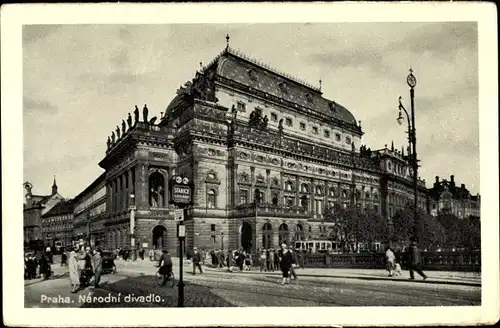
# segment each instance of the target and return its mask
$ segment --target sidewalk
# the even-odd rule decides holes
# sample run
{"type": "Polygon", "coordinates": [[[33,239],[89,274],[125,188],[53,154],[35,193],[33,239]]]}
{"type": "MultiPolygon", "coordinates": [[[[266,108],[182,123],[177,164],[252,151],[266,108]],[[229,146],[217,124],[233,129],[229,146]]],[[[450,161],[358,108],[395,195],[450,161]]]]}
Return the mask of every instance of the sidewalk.
{"type": "MultiPolygon", "coordinates": [[[[377,269],[354,269],[332,268],[305,268],[295,270],[299,276],[315,277],[325,277],[347,279],[355,279],[385,281],[408,281],[409,273],[407,270],[403,271],[401,276],[389,277],[387,270],[377,269]]],[[[443,284],[481,287],[481,273],[477,272],[461,272],[439,271],[424,271],[428,278],[425,282],[419,275],[415,273],[415,283],[443,284]]],[[[157,269],[155,266],[158,262],[146,260],[128,261],[116,260],[118,274],[120,271],[143,273],[155,273],[157,269]]],[[[272,275],[281,276],[281,271],[267,272],[260,272],[257,267],[253,267],[251,271],[242,271],[236,270],[231,274],[272,275]]],[[[225,273],[228,268],[213,268],[209,266],[203,266],[204,270],[208,272],[219,273],[225,273]]],[[[186,260],[184,260],[184,272],[188,273],[192,271],[192,265],[186,260]]],[[[179,266],[179,258],[172,258],[174,270],[178,270],[179,266]]]]}

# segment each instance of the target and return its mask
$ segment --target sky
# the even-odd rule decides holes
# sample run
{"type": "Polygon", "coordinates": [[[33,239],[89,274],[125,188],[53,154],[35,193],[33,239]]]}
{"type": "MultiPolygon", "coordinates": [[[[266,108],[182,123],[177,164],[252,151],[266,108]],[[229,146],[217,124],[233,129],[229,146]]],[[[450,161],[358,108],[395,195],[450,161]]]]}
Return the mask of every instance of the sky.
{"type": "Polygon", "coordinates": [[[425,179],[427,187],[432,187],[435,177],[446,178],[453,174],[458,185],[464,183],[473,195],[480,192],[479,168],[478,48],[477,24],[473,22],[421,23],[393,23],[220,24],[104,25],[24,25],[23,30],[23,81],[24,181],[31,181],[34,194],[49,194],[55,174],[61,196],[71,198],[79,194],[104,171],[97,164],[104,158],[107,137],[135,107],[147,104],[152,118],[164,112],[179,86],[192,79],[201,62],[207,65],[226,45],[226,34],[230,34],[230,46],[277,69],[315,85],[321,78],[323,95],[349,109],[360,123],[364,132],[362,143],[373,149],[379,149],[394,142],[396,149],[407,148],[406,125],[397,125],[398,97],[402,95],[405,108],[410,109],[409,88],[405,80],[411,67],[417,80],[415,91],[415,107],[417,138],[417,152],[421,161],[420,176],[425,179]]]}

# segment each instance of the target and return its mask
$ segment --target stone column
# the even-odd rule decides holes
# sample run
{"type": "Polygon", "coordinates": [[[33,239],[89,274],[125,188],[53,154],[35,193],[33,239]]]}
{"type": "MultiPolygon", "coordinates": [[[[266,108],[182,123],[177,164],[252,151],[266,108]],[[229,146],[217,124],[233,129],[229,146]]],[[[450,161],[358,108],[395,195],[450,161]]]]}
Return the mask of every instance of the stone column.
{"type": "Polygon", "coordinates": [[[295,188],[295,206],[300,206],[300,196],[299,198],[300,192],[300,182],[299,177],[300,176],[296,175],[295,188]]]}
{"type": "Polygon", "coordinates": [[[316,217],[317,212],[316,214],[315,193],[315,179],[311,178],[310,185],[310,205],[311,209],[310,211],[314,218],[315,217],[316,217]]]}
{"type": "Polygon", "coordinates": [[[250,199],[251,203],[253,201],[254,203],[255,199],[255,178],[254,180],[255,174],[255,167],[250,167],[251,174],[250,175],[251,186],[249,194],[250,199]]]}
{"type": "Polygon", "coordinates": [[[111,213],[112,199],[112,190],[110,182],[107,182],[106,185],[106,213],[108,217],[111,213]]]}
{"type": "Polygon", "coordinates": [[[268,169],[266,169],[266,180],[265,180],[267,184],[266,188],[266,192],[267,196],[266,197],[267,203],[272,203],[272,198],[271,189],[270,187],[271,183],[270,170],[268,169]]]}
{"type": "MultiPolygon", "coordinates": [[[[130,195],[136,192],[134,190],[133,171],[133,168],[130,168],[128,171],[128,192],[129,204],[132,205],[130,202],[130,195]]],[[[134,195],[135,197],[135,194],[134,195]]]]}
{"type": "Polygon", "coordinates": [[[138,163],[135,168],[135,197],[136,205],[138,209],[145,209],[149,207],[149,201],[148,197],[149,193],[148,187],[149,188],[148,174],[147,170],[148,168],[145,163],[138,163]]]}

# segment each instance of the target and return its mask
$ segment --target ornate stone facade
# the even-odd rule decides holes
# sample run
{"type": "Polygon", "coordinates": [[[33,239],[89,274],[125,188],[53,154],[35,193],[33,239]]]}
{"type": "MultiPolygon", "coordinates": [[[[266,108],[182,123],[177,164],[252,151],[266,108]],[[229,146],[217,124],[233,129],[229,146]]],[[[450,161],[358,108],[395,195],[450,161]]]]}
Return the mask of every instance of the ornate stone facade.
{"type": "MultiPolygon", "coordinates": [[[[193,205],[186,218],[187,248],[246,248],[254,251],[263,247],[278,247],[279,243],[308,239],[325,239],[327,223],[323,219],[323,210],[327,204],[356,202],[363,207],[372,207],[387,217],[391,208],[391,192],[405,193],[412,188],[409,174],[399,176],[384,166],[398,156],[386,149],[369,155],[361,150],[362,129],[348,110],[336,102],[323,98],[320,90],[278,73],[240,54],[228,47],[190,81],[181,86],[157,125],[152,121],[139,121],[136,113],[136,122],[117,139],[110,138],[105,158],[99,164],[105,169],[107,234],[118,230],[129,231],[129,207],[134,200],[136,208],[136,237],[141,248],[167,248],[174,253],[177,248],[176,228],[173,219],[173,206],[169,204],[168,181],[172,175],[178,173],[191,177],[194,182],[193,205]]],[[[129,239],[107,245],[112,248],[129,246],[129,239]]]]}

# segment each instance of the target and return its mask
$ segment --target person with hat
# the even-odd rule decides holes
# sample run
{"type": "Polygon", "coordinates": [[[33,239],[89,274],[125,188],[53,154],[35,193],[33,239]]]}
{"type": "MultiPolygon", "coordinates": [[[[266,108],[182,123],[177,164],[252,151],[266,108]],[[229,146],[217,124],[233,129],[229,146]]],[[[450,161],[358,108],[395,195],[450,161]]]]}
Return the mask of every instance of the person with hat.
{"type": "Polygon", "coordinates": [[[163,249],[162,254],[159,261],[159,274],[163,276],[163,280],[162,285],[165,285],[167,280],[171,277],[172,269],[173,265],[171,257],[168,251],[169,250],[163,249]]]}
{"type": "Polygon", "coordinates": [[[80,254],[79,253],[79,249],[78,245],[75,245],[73,249],[69,254],[68,264],[70,281],[71,287],[71,292],[75,294],[79,286],[80,280],[80,273],[79,262],[82,258],[80,254]]]}
{"type": "Polygon", "coordinates": [[[284,243],[280,246],[282,247],[280,261],[280,268],[282,272],[283,279],[282,284],[283,285],[286,283],[290,283],[289,272],[292,265],[292,255],[289,251],[286,244],[284,243]]]}
{"type": "Polygon", "coordinates": [[[417,243],[416,240],[412,240],[410,246],[408,250],[408,265],[410,276],[409,280],[414,280],[414,271],[416,271],[419,275],[423,277],[424,281],[428,277],[423,273],[422,268],[421,257],[421,253],[417,243]]]}
{"type": "Polygon", "coordinates": [[[197,247],[195,247],[193,248],[194,252],[192,260],[193,268],[193,275],[197,274],[196,273],[196,268],[198,267],[201,275],[203,272],[200,264],[201,260],[201,257],[199,252],[198,251],[197,247]]]}
{"type": "Polygon", "coordinates": [[[94,277],[94,288],[99,288],[99,284],[102,271],[103,260],[101,254],[101,249],[98,247],[94,252],[92,259],[92,265],[94,277]]]}

